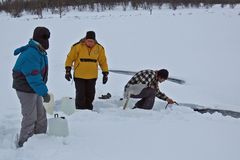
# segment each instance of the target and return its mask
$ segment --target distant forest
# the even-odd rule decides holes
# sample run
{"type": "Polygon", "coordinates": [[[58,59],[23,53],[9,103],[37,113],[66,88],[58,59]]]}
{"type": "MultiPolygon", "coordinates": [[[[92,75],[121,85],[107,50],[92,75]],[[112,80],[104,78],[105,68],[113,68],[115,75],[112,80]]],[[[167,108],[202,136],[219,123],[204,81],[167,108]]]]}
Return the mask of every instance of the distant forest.
{"type": "Polygon", "coordinates": [[[43,10],[49,11],[54,14],[59,14],[60,18],[65,13],[72,9],[80,11],[86,11],[84,10],[94,11],[98,12],[108,10],[112,10],[117,7],[121,7],[125,12],[129,8],[136,10],[140,9],[152,10],[153,6],[157,6],[160,10],[163,5],[167,6],[171,9],[175,10],[180,7],[185,8],[198,8],[200,7],[209,8],[216,4],[220,4],[222,8],[227,5],[233,8],[238,4],[240,4],[240,0],[2,0],[0,3],[0,12],[4,11],[14,17],[21,17],[24,11],[27,13],[34,15],[38,15],[39,19],[43,17],[43,10]]]}

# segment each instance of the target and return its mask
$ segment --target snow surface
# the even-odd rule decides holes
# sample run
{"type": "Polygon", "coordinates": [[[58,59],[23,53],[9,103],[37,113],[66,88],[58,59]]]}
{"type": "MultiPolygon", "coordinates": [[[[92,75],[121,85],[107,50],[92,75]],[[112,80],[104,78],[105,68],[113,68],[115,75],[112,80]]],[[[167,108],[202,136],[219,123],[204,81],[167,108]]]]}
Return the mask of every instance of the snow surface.
{"type": "MultiPolygon", "coordinates": [[[[153,14],[143,10],[122,12],[118,10],[102,12],[78,12],[74,11],[67,13],[61,19],[56,15],[45,13],[43,19],[28,15],[15,19],[4,13],[0,14],[1,25],[0,29],[1,41],[0,54],[0,73],[1,77],[0,108],[0,160],[46,160],[59,159],[113,160],[122,159],[154,160],[165,159],[171,160],[182,159],[189,160],[193,159],[198,160],[206,159],[213,160],[239,160],[240,156],[239,148],[240,144],[240,120],[228,116],[224,117],[220,114],[201,114],[193,111],[189,108],[181,106],[173,106],[165,111],[165,102],[157,100],[153,111],[122,109],[122,104],[118,101],[122,96],[123,87],[131,77],[112,73],[109,76],[109,82],[105,85],[101,84],[101,73],[96,85],[97,90],[94,108],[96,112],[88,111],[79,111],[70,116],[65,116],[68,120],[70,134],[67,138],[54,137],[47,135],[35,135],[20,149],[15,149],[13,143],[15,134],[19,132],[21,119],[20,105],[15,92],[11,87],[12,83],[11,70],[16,60],[12,53],[14,49],[27,43],[35,27],[41,25],[48,27],[51,32],[50,47],[48,51],[49,61],[49,79],[48,84],[49,90],[55,95],[56,103],[64,96],[75,97],[74,85],[64,80],[64,62],[71,45],[83,37],[88,30],[96,30],[98,41],[105,47],[110,68],[134,71],[138,71],[142,69],[153,69],[168,68],[171,76],[186,79],[187,85],[179,85],[169,82],[161,83],[161,90],[179,103],[187,103],[231,110],[240,111],[240,100],[239,96],[240,84],[239,64],[240,11],[238,6],[234,9],[216,7],[209,9],[153,10],[153,14]],[[112,93],[112,98],[108,100],[100,100],[96,98],[108,92],[112,93]]],[[[135,105],[133,101],[129,105],[135,105]]]]}

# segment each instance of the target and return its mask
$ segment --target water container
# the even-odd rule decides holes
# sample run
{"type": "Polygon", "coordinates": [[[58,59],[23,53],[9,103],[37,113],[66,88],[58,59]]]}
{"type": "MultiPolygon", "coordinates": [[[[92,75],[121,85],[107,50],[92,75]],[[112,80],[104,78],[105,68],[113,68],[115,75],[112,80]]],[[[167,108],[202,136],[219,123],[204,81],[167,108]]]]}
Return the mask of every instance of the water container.
{"type": "Polygon", "coordinates": [[[58,114],[54,114],[54,118],[50,118],[48,121],[48,134],[50,135],[62,137],[65,137],[69,135],[68,123],[66,118],[64,117],[59,117],[58,114]]]}
{"type": "Polygon", "coordinates": [[[50,97],[50,101],[47,103],[44,102],[43,104],[45,109],[48,114],[52,115],[54,110],[54,104],[55,106],[54,99],[54,95],[51,93],[49,93],[50,97]]]}
{"type": "Polygon", "coordinates": [[[75,100],[73,98],[69,97],[63,97],[61,100],[60,109],[64,114],[69,115],[73,114],[76,110],[75,107],[75,100]]]}
{"type": "Polygon", "coordinates": [[[124,98],[126,98],[131,94],[137,95],[140,94],[140,93],[143,89],[147,87],[146,84],[135,84],[131,85],[127,88],[126,89],[124,92],[124,98]]]}

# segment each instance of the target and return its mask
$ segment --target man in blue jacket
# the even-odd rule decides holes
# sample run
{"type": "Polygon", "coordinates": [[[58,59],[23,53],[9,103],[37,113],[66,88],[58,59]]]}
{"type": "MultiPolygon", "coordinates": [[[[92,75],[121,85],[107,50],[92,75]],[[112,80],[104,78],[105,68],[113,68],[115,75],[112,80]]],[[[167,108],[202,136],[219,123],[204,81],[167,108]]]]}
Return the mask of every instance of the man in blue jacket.
{"type": "Polygon", "coordinates": [[[17,147],[22,147],[24,143],[30,137],[34,134],[46,133],[47,127],[47,121],[45,108],[43,107],[42,97],[45,103],[50,101],[50,97],[48,93],[48,89],[46,85],[48,74],[48,60],[46,51],[49,47],[49,43],[50,33],[48,29],[44,27],[38,27],[34,29],[33,37],[28,44],[19,48],[14,51],[14,56],[18,55],[17,60],[13,69],[13,87],[16,91],[16,92],[21,104],[22,118],[20,135],[17,143],[17,147]]]}

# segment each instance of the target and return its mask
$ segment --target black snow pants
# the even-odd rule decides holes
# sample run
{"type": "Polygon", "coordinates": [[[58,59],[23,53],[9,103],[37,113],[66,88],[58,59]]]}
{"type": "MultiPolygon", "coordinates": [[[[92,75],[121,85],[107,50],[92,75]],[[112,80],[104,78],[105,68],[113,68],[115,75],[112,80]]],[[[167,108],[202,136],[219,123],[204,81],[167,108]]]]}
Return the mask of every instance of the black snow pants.
{"type": "Polygon", "coordinates": [[[155,100],[156,89],[155,89],[148,87],[146,88],[145,88],[137,95],[131,95],[131,98],[140,98],[142,99],[138,101],[133,108],[133,109],[136,108],[146,109],[148,110],[152,109],[154,104],[155,100]]]}
{"type": "Polygon", "coordinates": [[[95,95],[95,91],[96,79],[88,79],[74,78],[75,83],[76,95],[75,103],[76,109],[87,109],[92,110],[93,108],[92,102],[93,102],[95,95]]]}

